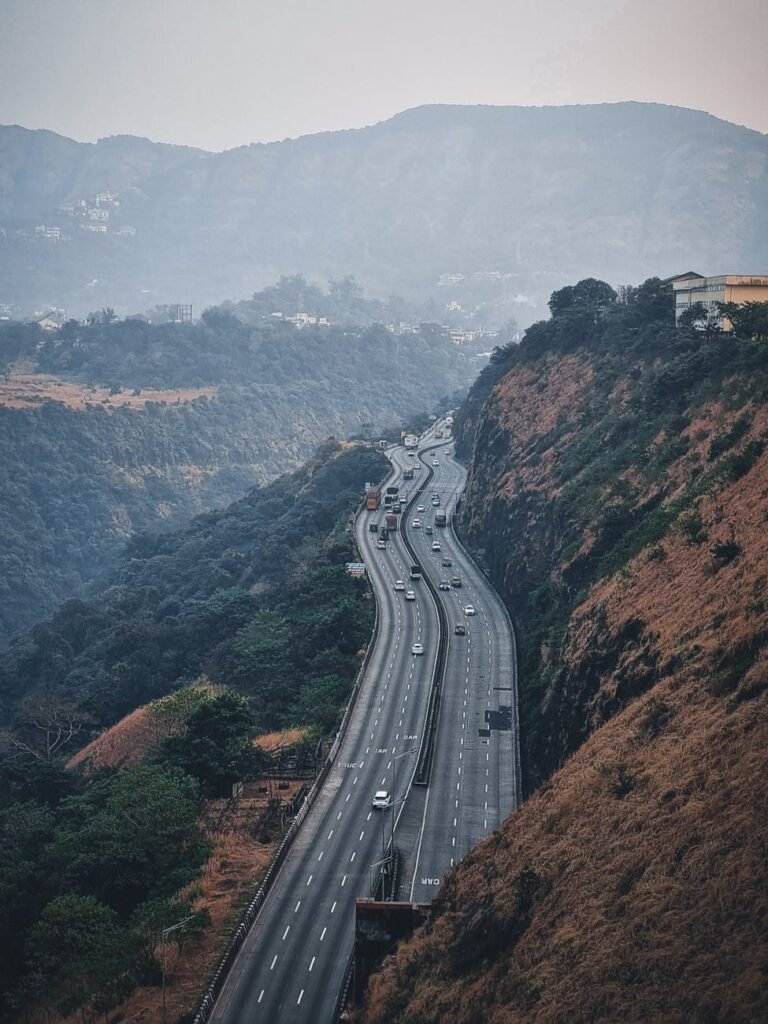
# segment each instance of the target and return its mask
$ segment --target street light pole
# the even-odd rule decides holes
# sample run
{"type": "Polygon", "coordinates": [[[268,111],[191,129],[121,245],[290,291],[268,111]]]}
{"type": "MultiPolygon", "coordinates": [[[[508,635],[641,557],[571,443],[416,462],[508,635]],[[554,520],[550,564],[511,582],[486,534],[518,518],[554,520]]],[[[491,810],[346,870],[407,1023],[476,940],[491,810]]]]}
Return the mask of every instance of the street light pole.
{"type": "Polygon", "coordinates": [[[192,920],[193,916],[192,914],[181,921],[161,931],[162,944],[162,1023],[166,1024],[166,937],[173,932],[179,929],[192,920]]]}

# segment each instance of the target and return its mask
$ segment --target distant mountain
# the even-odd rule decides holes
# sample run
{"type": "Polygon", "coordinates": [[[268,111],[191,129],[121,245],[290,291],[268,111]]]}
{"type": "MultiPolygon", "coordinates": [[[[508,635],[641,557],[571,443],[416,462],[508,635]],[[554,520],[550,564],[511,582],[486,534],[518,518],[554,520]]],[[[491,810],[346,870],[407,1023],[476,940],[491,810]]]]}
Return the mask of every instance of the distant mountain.
{"type": "Polygon", "coordinates": [[[146,309],[160,302],[192,302],[198,307],[235,295],[247,295],[283,274],[303,272],[313,281],[353,273],[376,294],[432,295],[469,303],[506,300],[510,313],[530,322],[552,289],[577,276],[595,275],[617,284],[694,268],[703,273],[765,271],[768,261],[768,137],[697,111],[654,104],[620,104],[548,108],[429,106],[409,110],[373,127],[243,147],[219,154],[123,136],[82,145],[49,132],[0,127],[0,302],[26,308],[52,303],[75,315],[110,304],[120,312],[146,309]]]}

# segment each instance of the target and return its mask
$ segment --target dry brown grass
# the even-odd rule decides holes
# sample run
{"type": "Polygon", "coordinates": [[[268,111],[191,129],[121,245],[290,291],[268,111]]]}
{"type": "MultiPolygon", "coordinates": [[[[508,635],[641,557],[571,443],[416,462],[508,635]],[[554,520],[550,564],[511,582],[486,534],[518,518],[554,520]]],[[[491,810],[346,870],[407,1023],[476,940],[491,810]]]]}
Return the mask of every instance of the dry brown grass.
{"type": "MultiPolygon", "coordinates": [[[[631,621],[643,623],[641,642],[626,642],[612,668],[603,672],[593,708],[595,732],[550,781],[445,879],[432,922],[406,943],[371,982],[369,1004],[359,1019],[370,1024],[554,1024],[592,1021],[679,1024],[745,1024],[768,1019],[768,456],[767,451],[739,481],[715,488],[698,507],[708,538],[698,546],[674,531],[662,540],[663,559],[641,553],[624,571],[600,582],[571,618],[563,659],[574,684],[595,666],[595,647],[609,647],[631,621]],[[617,714],[612,699],[627,680],[647,670],[647,654],[657,670],[653,688],[617,714]],[[530,870],[540,882],[528,923],[515,897],[516,883],[530,870]],[[733,538],[741,551],[730,563],[712,557],[712,543],[733,538]],[[728,682],[728,671],[741,656],[743,668],[728,682]],[[602,726],[601,705],[616,715],[602,726]]],[[[503,395],[496,415],[508,429],[513,467],[499,483],[505,497],[547,488],[548,464],[514,464],[531,437],[552,427],[554,411],[579,404],[583,378],[577,366],[571,392],[559,377],[543,400],[540,382],[517,368],[504,380],[515,390],[503,395]]],[[[705,462],[711,440],[745,411],[712,405],[685,431],[694,440],[688,453],[668,468],[667,492],[686,482],[696,455],[705,462]]],[[[580,714],[573,693],[552,693],[564,718],[580,714]]],[[[758,409],[750,435],[755,438],[768,427],[768,409],[758,409]]]]}
{"type": "Polygon", "coordinates": [[[0,406],[17,409],[32,408],[44,401],[53,401],[63,404],[72,409],[82,410],[94,405],[105,403],[104,408],[123,406],[141,410],[149,402],[165,402],[169,404],[183,404],[202,396],[213,397],[218,393],[218,388],[213,386],[177,389],[142,389],[140,395],[134,395],[132,390],[125,390],[111,396],[108,388],[84,385],[43,374],[21,373],[12,376],[8,383],[0,379],[0,406]]]}
{"type": "Polygon", "coordinates": [[[257,745],[267,752],[272,753],[292,746],[302,741],[306,734],[306,729],[298,728],[292,728],[261,735],[255,741],[257,745]]]}
{"type": "Polygon", "coordinates": [[[157,725],[146,706],[135,710],[99,736],[73,756],[65,765],[69,769],[82,765],[87,765],[89,769],[108,767],[128,769],[142,764],[148,753],[155,748],[163,737],[158,731],[157,725]]]}
{"type": "Polygon", "coordinates": [[[435,922],[412,939],[373,981],[367,1024],[394,1024],[406,1010],[413,1020],[443,1024],[586,1021],[743,1022],[764,1020],[768,999],[768,899],[765,855],[768,848],[768,799],[764,782],[768,765],[768,696],[764,695],[729,714],[721,701],[703,694],[700,681],[678,675],[659,690],[675,713],[657,738],[647,742],[637,738],[644,704],[641,700],[597,732],[549,783],[464,861],[444,885],[435,922]],[[529,926],[516,946],[503,941],[512,908],[513,879],[530,865],[545,884],[529,926]],[[447,954],[477,924],[500,935],[491,962],[469,965],[466,972],[447,966],[447,954]],[[611,792],[611,768],[622,763],[635,786],[622,800],[611,792]]]}

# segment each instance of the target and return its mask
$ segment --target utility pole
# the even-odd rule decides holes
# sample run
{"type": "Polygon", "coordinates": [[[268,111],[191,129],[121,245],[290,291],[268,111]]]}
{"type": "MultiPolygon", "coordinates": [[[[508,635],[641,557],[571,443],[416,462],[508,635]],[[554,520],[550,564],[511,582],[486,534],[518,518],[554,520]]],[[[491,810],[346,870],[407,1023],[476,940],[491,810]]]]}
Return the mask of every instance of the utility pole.
{"type": "Polygon", "coordinates": [[[181,921],[161,931],[162,942],[162,1020],[163,1024],[167,1024],[166,1009],[166,937],[173,932],[181,928],[194,918],[192,914],[181,921]]]}

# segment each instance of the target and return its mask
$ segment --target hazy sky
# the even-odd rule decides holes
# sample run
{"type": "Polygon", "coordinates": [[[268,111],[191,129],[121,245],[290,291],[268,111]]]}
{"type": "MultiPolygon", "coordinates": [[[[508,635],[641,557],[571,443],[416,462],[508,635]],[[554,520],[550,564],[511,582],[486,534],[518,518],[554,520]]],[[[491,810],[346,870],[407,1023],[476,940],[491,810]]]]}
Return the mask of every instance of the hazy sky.
{"type": "Polygon", "coordinates": [[[219,150],[246,143],[374,123],[406,108],[426,103],[563,104],[635,99],[690,106],[768,133],[768,0],[427,0],[0,0],[0,122],[50,129],[83,141],[125,133],[219,150]]]}

